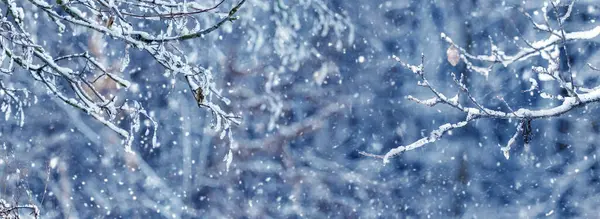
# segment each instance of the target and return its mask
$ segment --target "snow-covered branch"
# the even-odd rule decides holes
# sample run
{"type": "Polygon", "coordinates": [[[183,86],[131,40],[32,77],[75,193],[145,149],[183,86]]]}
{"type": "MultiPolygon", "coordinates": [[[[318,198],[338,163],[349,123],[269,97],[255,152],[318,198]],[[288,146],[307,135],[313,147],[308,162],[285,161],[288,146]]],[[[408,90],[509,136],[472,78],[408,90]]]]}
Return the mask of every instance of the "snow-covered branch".
{"type": "MultiPolygon", "coordinates": [[[[586,40],[594,39],[600,35],[600,26],[585,30],[570,32],[565,32],[561,22],[559,29],[556,30],[549,28],[548,25],[537,23],[530,15],[525,14],[530,17],[531,21],[536,28],[548,33],[549,37],[532,42],[523,39],[527,47],[520,47],[519,51],[512,54],[508,54],[500,49],[494,44],[491,45],[491,54],[487,55],[477,55],[469,53],[465,48],[458,45],[445,33],[441,33],[441,38],[448,43],[456,48],[460,51],[460,57],[471,71],[477,72],[485,76],[489,75],[491,68],[490,64],[499,63],[506,67],[513,63],[526,60],[533,57],[537,57],[541,55],[543,59],[544,57],[543,53],[550,53],[557,49],[556,47],[564,44],[569,41],[586,40]],[[487,65],[478,65],[473,63],[478,62],[489,64],[487,65]]],[[[570,4],[568,12],[559,20],[566,20],[571,14],[572,4],[570,4]]],[[[546,12],[549,6],[545,5],[542,11],[546,12]]],[[[547,16],[543,16],[547,19],[547,16]]]]}
{"type": "Polygon", "coordinates": [[[28,214],[32,217],[37,219],[40,214],[40,211],[37,206],[29,204],[21,205],[11,205],[4,200],[0,198],[0,217],[4,218],[8,218],[19,219],[21,215],[25,215],[28,214]],[[21,210],[25,211],[28,213],[23,213],[19,212],[21,210]]]}
{"type": "MultiPolygon", "coordinates": [[[[531,121],[536,119],[560,116],[576,108],[600,101],[600,89],[596,87],[586,87],[575,85],[570,63],[566,69],[560,69],[561,57],[569,58],[568,54],[560,55],[562,47],[564,53],[569,51],[565,48],[569,42],[596,39],[600,34],[600,25],[588,30],[571,32],[566,32],[563,25],[565,20],[571,15],[573,4],[569,5],[565,14],[560,15],[555,4],[551,2],[552,6],[544,5],[543,12],[553,8],[557,18],[556,23],[557,28],[553,29],[549,25],[551,20],[544,12],[546,25],[537,23],[529,16],[535,27],[548,33],[549,37],[530,43],[524,40],[528,47],[521,47],[519,51],[512,54],[507,54],[492,43],[491,55],[476,55],[468,53],[466,49],[457,44],[445,33],[441,34],[442,39],[450,45],[448,54],[454,54],[452,50],[457,49],[463,62],[468,70],[482,74],[487,78],[495,63],[499,63],[506,67],[516,62],[525,60],[534,57],[539,57],[547,61],[547,66],[532,66],[531,71],[538,74],[540,80],[556,82],[558,86],[566,91],[567,96],[541,90],[536,80],[532,78],[529,79],[532,84],[527,93],[532,95],[536,94],[543,98],[550,98],[561,103],[544,107],[522,106],[518,107],[510,106],[501,95],[497,97],[505,104],[507,111],[496,108],[487,107],[485,103],[475,99],[472,92],[465,83],[463,73],[458,79],[455,74],[451,73],[454,82],[458,89],[458,93],[455,97],[449,98],[433,86],[427,79],[424,67],[424,54],[421,60],[421,64],[417,66],[407,64],[397,57],[392,57],[405,68],[415,74],[419,80],[418,85],[427,88],[433,94],[432,98],[424,100],[408,95],[407,99],[423,105],[431,107],[439,105],[450,106],[467,116],[458,122],[443,124],[426,136],[411,143],[393,148],[383,155],[376,155],[361,151],[361,154],[382,159],[386,164],[393,157],[405,151],[418,148],[435,141],[451,130],[463,127],[476,120],[486,118],[513,120],[520,121],[514,134],[502,150],[508,160],[511,147],[516,143],[518,135],[523,135],[525,144],[529,143],[531,131],[531,121]],[[569,78],[562,77],[560,72],[568,72],[569,78]],[[466,95],[466,101],[461,102],[459,96],[466,95]],[[486,65],[477,65],[481,63],[486,65]]],[[[455,65],[455,60],[449,55],[448,61],[455,65]]],[[[590,65],[591,70],[596,68],[590,65]]]]}
{"type": "Polygon", "coordinates": [[[139,101],[124,98],[123,94],[129,91],[133,83],[125,71],[129,66],[130,48],[136,48],[147,53],[166,70],[167,76],[177,80],[177,76],[182,76],[181,81],[190,88],[190,100],[198,102],[198,106],[210,110],[216,119],[214,125],[225,133],[232,124],[240,124],[239,117],[221,108],[220,103],[230,104],[228,100],[220,94],[214,83],[211,72],[198,65],[179,49],[177,42],[201,38],[221,27],[227,22],[237,20],[236,14],[246,0],[237,1],[223,12],[218,12],[227,5],[224,0],[210,6],[192,2],[151,1],[93,0],[69,1],[30,0],[26,1],[3,0],[7,11],[1,15],[0,28],[0,98],[2,98],[2,110],[9,119],[13,107],[23,122],[23,107],[30,104],[29,97],[32,89],[14,82],[19,75],[14,74],[18,67],[29,72],[29,79],[41,84],[47,92],[67,104],[81,110],[122,137],[128,150],[141,126],[140,115],[146,117],[150,122],[145,124],[154,127],[152,142],[156,147],[157,123],[139,101]],[[56,32],[47,34],[54,34],[59,38],[66,33],[77,35],[83,33],[91,34],[88,49],[74,49],[79,51],[54,51],[35,34],[39,24],[56,24],[56,32]],[[125,56],[117,66],[112,66],[104,60],[103,47],[123,45],[122,49],[125,56]],[[95,35],[110,37],[112,45],[103,45],[93,39],[95,35]],[[202,91],[202,100],[197,98],[198,91],[202,91]],[[123,125],[124,118],[130,122],[128,126],[123,125]],[[40,11],[34,15],[24,11],[40,11]],[[212,22],[200,22],[202,18],[212,22]],[[20,98],[23,94],[28,98],[20,98]]]}

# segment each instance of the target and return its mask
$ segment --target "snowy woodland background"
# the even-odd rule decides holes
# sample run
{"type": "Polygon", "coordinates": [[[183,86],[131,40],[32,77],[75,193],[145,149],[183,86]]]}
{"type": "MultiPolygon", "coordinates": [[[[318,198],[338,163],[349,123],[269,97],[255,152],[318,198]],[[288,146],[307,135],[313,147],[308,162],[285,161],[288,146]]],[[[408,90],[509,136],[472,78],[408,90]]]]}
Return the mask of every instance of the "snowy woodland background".
{"type": "Polygon", "coordinates": [[[0,80],[0,215],[4,217],[79,218],[442,218],[454,217],[600,218],[600,163],[597,157],[600,126],[598,95],[600,59],[600,4],[592,0],[559,2],[539,1],[485,1],[259,0],[164,0],[160,1],[138,0],[3,0],[0,4],[1,65],[0,80]],[[505,117],[479,118],[449,131],[434,142],[386,158],[385,166],[380,155],[428,136],[444,124],[463,122],[468,115],[442,102],[430,107],[409,99],[409,95],[425,102],[435,96],[418,73],[423,72],[429,84],[450,99],[462,91],[455,101],[474,109],[484,108],[506,112],[505,117]],[[578,100],[580,104],[562,114],[540,117],[517,113],[519,109],[547,109],[578,100]],[[448,55],[457,50],[462,57],[454,67],[448,55]],[[526,56],[507,60],[521,51],[532,51],[526,56]],[[535,41],[551,43],[536,49],[535,41]],[[194,37],[189,34],[210,29],[194,37]]]}

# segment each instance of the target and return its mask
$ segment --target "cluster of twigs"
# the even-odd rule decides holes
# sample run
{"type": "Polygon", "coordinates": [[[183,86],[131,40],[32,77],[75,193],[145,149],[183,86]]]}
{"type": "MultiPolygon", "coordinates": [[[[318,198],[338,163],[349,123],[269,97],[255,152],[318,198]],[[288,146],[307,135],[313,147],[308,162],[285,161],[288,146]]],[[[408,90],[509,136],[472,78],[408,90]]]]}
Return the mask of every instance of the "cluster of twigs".
{"type": "Polygon", "coordinates": [[[3,0],[5,13],[0,16],[0,95],[7,109],[12,106],[22,113],[22,107],[31,103],[17,96],[15,91],[25,90],[29,95],[31,88],[17,89],[17,85],[10,82],[18,68],[26,70],[29,74],[30,79],[37,81],[49,93],[63,102],[84,112],[121,136],[125,141],[126,149],[130,151],[136,133],[140,128],[140,117],[144,117],[151,121],[154,131],[151,143],[158,147],[156,139],[157,123],[139,101],[119,98],[118,88],[128,89],[132,84],[124,71],[129,63],[129,48],[136,48],[149,54],[175,78],[179,75],[192,91],[203,90],[205,98],[197,100],[198,106],[208,108],[217,119],[215,124],[219,129],[228,130],[231,125],[240,123],[239,116],[224,111],[216,101],[228,102],[214,85],[211,72],[187,59],[186,55],[177,47],[176,42],[199,38],[214,31],[227,22],[238,19],[235,15],[246,0],[242,0],[235,4],[224,13],[216,12],[225,4],[223,0],[212,6],[204,8],[196,2],[176,3],[168,1],[82,0],[60,0],[56,1],[34,0],[21,1],[3,0]],[[125,56],[119,68],[109,68],[89,51],[58,56],[31,32],[39,22],[35,20],[51,20],[56,26],[56,36],[80,28],[85,29],[90,35],[97,34],[119,41],[125,45],[125,56]],[[198,19],[200,15],[214,17],[215,23],[203,29],[198,19]],[[111,81],[117,89],[110,92],[104,92],[99,84],[100,79],[111,81]],[[195,28],[187,29],[188,22],[196,22],[195,28]],[[130,121],[128,129],[122,122],[125,117],[130,121]],[[167,24],[166,30],[155,31],[156,27],[161,27],[167,24]],[[27,12],[35,10],[41,12],[33,14],[27,12]]]}
{"type": "MultiPolygon", "coordinates": [[[[507,67],[514,63],[526,60],[535,57],[540,57],[548,62],[548,66],[532,66],[532,72],[537,73],[539,78],[556,82],[559,86],[567,91],[567,96],[553,95],[541,90],[534,78],[528,79],[532,84],[530,89],[525,91],[536,94],[543,98],[556,100],[562,103],[556,106],[540,109],[524,107],[517,108],[508,104],[501,95],[497,98],[504,103],[506,110],[499,110],[486,107],[482,101],[475,99],[465,82],[463,73],[459,78],[456,74],[451,73],[454,83],[459,89],[455,96],[449,97],[438,90],[427,79],[424,65],[426,55],[422,55],[421,64],[417,66],[403,62],[400,58],[393,56],[401,65],[415,74],[419,80],[418,85],[427,88],[435,96],[430,99],[422,100],[409,95],[407,99],[430,107],[441,104],[451,107],[465,114],[466,118],[456,123],[443,124],[426,136],[414,142],[394,148],[383,155],[378,155],[365,152],[361,152],[362,155],[383,159],[384,163],[388,162],[391,157],[398,155],[405,151],[412,150],[436,141],[449,131],[466,126],[476,120],[484,118],[507,119],[515,119],[520,121],[516,126],[516,131],[505,146],[501,148],[505,157],[509,158],[509,152],[519,135],[523,136],[524,144],[529,144],[531,137],[531,121],[540,118],[557,117],[578,107],[600,101],[600,87],[588,88],[574,83],[567,47],[567,43],[573,41],[591,40],[600,36],[600,25],[588,30],[573,32],[567,32],[564,28],[564,23],[571,15],[574,1],[567,6],[567,11],[561,15],[555,2],[545,3],[541,9],[544,19],[544,23],[538,23],[529,13],[523,12],[529,19],[535,29],[548,34],[547,38],[531,42],[522,37],[526,47],[520,47],[519,51],[513,54],[507,54],[492,43],[490,55],[479,55],[471,54],[465,49],[457,44],[445,33],[441,34],[442,39],[460,52],[460,60],[464,62],[468,70],[475,72],[487,77],[497,63],[507,67]],[[560,69],[561,58],[560,53],[561,47],[565,53],[567,69],[560,69]],[[556,20],[556,28],[552,28],[549,13],[554,13],[556,20]],[[466,96],[467,102],[461,102],[461,95],[466,96]],[[568,77],[563,76],[562,71],[568,72],[568,77]],[[477,63],[484,63],[478,66],[477,63]]],[[[597,69],[590,65],[592,71],[597,69]]]]}
{"type": "Polygon", "coordinates": [[[23,214],[23,213],[19,211],[23,211],[27,212],[33,217],[37,219],[40,213],[40,212],[37,206],[28,204],[24,205],[15,205],[13,206],[9,204],[4,200],[0,198],[0,218],[11,219],[19,219],[21,214],[23,214]]]}

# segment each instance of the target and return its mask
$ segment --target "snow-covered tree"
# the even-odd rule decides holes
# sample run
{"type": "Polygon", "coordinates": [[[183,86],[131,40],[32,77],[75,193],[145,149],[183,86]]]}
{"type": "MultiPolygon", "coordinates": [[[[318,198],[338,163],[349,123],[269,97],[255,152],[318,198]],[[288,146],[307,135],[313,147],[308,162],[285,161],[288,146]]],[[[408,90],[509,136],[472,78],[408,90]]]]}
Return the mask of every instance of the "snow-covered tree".
{"type": "Polygon", "coordinates": [[[179,42],[201,38],[216,30],[224,24],[237,19],[236,13],[246,0],[242,0],[223,12],[218,9],[224,1],[209,7],[195,2],[179,3],[164,1],[145,1],[135,2],[114,0],[106,1],[15,1],[7,0],[3,9],[7,13],[2,18],[2,37],[0,43],[3,51],[1,55],[3,79],[1,84],[3,101],[3,110],[7,121],[11,116],[20,120],[20,125],[24,125],[25,115],[22,108],[36,102],[38,91],[33,90],[31,86],[41,86],[48,93],[69,105],[79,109],[120,135],[126,142],[126,151],[130,149],[140,125],[141,116],[151,121],[150,125],[154,126],[151,143],[156,147],[156,122],[146,109],[135,99],[141,99],[126,94],[139,92],[139,88],[128,79],[132,71],[139,70],[139,66],[129,66],[131,60],[130,53],[146,53],[165,70],[164,77],[171,77],[174,83],[187,83],[190,89],[190,98],[200,106],[208,108],[217,119],[216,125],[228,130],[232,123],[239,123],[238,116],[223,111],[219,105],[214,103],[215,99],[227,102],[219,93],[213,81],[211,73],[181,51],[179,42]],[[213,21],[213,25],[207,25],[207,20],[213,21]],[[123,127],[127,120],[128,128],[123,127]]]}
{"type": "MultiPolygon", "coordinates": [[[[600,36],[600,26],[593,25],[586,30],[576,31],[567,31],[564,23],[573,14],[574,0],[563,10],[559,10],[558,2],[545,2],[541,9],[534,14],[539,16],[533,16],[523,10],[524,16],[530,19],[532,28],[547,36],[541,39],[527,40],[527,36],[519,35],[509,41],[516,43],[509,51],[499,48],[490,36],[488,55],[481,55],[473,54],[465,47],[458,45],[445,33],[441,32],[441,37],[449,46],[446,54],[448,62],[455,67],[461,60],[469,72],[476,73],[486,78],[496,69],[512,67],[513,63],[524,62],[530,59],[539,58],[542,66],[534,65],[515,74],[500,73],[500,77],[510,78],[514,77],[518,80],[528,80],[531,84],[530,88],[520,91],[511,91],[512,95],[524,95],[530,98],[539,98],[551,100],[550,103],[542,103],[534,105],[530,103],[523,106],[511,106],[505,99],[505,95],[498,94],[494,98],[503,103],[503,108],[498,107],[494,108],[486,106],[485,100],[475,98],[475,94],[468,87],[465,73],[457,74],[453,72],[448,73],[452,78],[453,85],[456,89],[455,95],[451,97],[441,92],[427,80],[425,65],[426,54],[422,54],[420,65],[412,65],[404,62],[398,57],[393,57],[401,65],[415,74],[418,79],[418,85],[430,90],[434,97],[427,99],[420,99],[408,94],[407,99],[431,107],[441,103],[462,112],[466,118],[455,123],[445,123],[424,137],[406,145],[396,147],[382,156],[363,152],[364,155],[380,158],[387,163],[391,157],[408,150],[412,150],[436,141],[445,134],[455,129],[463,127],[479,119],[499,119],[516,120],[516,130],[505,146],[501,148],[505,157],[509,159],[511,147],[516,143],[518,137],[522,136],[524,144],[528,146],[533,131],[531,123],[537,119],[561,116],[576,108],[600,101],[600,89],[598,85],[590,86],[577,79],[578,72],[573,67],[568,48],[568,43],[580,41],[592,40],[600,36]]],[[[598,72],[599,69],[588,63],[589,69],[583,69],[578,71],[598,72]]]]}
{"type": "MultiPolygon", "coordinates": [[[[144,91],[139,82],[134,81],[134,75],[139,74],[146,80],[164,77],[170,82],[161,86],[175,87],[180,84],[185,84],[186,101],[207,109],[212,113],[214,130],[223,138],[234,124],[240,124],[240,117],[224,110],[221,106],[229,104],[229,100],[221,94],[221,88],[216,87],[212,72],[203,66],[198,59],[182,51],[182,42],[191,41],[197,43],[210,34],[217,34],[219,28],[238,19],[237,14],[247,0],[233,1],[204,2],[93,0],[58,1],[36,0],[25,1],[5,0],[0,6],[2,13],[0,17],[0,98],[5,128],[14,124],[26,130],[26,123],[34,124],[36,120],[51,119],[51,116],[27,113],[29,107],[48,110],[44,114],[51,114],[53,110],[47,102],[52,101],[63,107],[70,107],[84,113],[71,112],[77,122],[81,122],[80,115],[89,117],[118,135],[111,134],[105,139],[94,139],[115,141],[125,146],[124,152],[133,153],[132,144],[149,145],[153,148],[160,147],[157,136],[159,122],[155,118],[155,111],[144,106],[153,94],[144,91]],[[152,65],[139,60],[146,60],[154,63],[158,70],[150,71],[143,69],[152,65]]],[[[11,140],[11,133],[7,131],[3,145],[5,152],[20,146],[19,141],[31,143],[32,139],[11,140]]],[[[34,157],[24,157],[14,160],[9,158],[6,162],[36,162],[34,157]]],[[[87,135],[96,135],[100,133],[97,127],[87,130],[87,135]]],[[[204,126],[194,126],[200,130],[204,126]]]]}
{"type": "MultiPolygon", "coordinates": [[[[59,67],[74,71],[83,88],[72,89],[70,81],[48,66],[41,75],[58,90],[54,94],[35,73],[5,58],[1,68],[13,70],[0,75],[10,116],[0,124],[0,198],[6,201],[3,208],[37,206],[41,218],[139,217],[144,218],[272,218],[305,217],[311,218],[490,217],[596,216],[599,177],[596,146],[598,129],[597,106],[587,102],[556,117],[532,118],[517,113],[521,108],[535,111],[560,107],[574,97],[560,83],[573,84],[575,95],[587,97],[597,81],[598,36],[572,39],[570,34],[594,31],[600,10],[592,1],[435,1],[215,0],[207,1],[135,0],[131,1],[73,0],[61,2],[74,10],[70,13],[54,1],[45,1],[50,8],[39,7],[44,1],[23,1],[0,2],[2,13],[13,4],[22,9],[28,37],[54,59],[75,54],[83,55],[54,61],[59,67]],[[386,153],[428,137],[443,124],[464,124],[470,111],[481,113],[462,127],[444,132],[433,144],[390,156],[385,165],[361,152],[384,158],[386,153]],[[96,104],[101,112],[80,110],[61,99],[57,93],[90,109],[96,104]],[[176,37],[204,30],[213,31],[192,39],[180,40],[176,37]],[[525,57],[515,58],[520,51],[530,51],[543,42],[551,43],[525,57]],[[461,108],[436,100],[433,90],[461,108]],[[429,108],[421,105],[431,98],[439,103],[429,108]],[[543,72],[559,71],[560,81],[543,72]],[[93,27],[81,26],[79,22],[93,22],[93,27]],[[115,125],[106,126],[92,115],[115,125]],[[105,106],[96,93],[112,104],[105,106]],[[501,113],[501,117],[490,117],[487,113],[501,113]],[[504,158],[504,147],[511,159],[504,158]],[[81,14],[85,19],[71,16],[81,14]]],[[[3,38],[10,51],[25,59],[27,51],[3,38]]],[[[19,215],[28,216],[35,208],[18,208],[19,215]]],[[[14,28],[18,28],[11,14],[1,13],[14,28]]],[[[42,60],[32,55],[31,66],[42,67],[42,60]]]]}

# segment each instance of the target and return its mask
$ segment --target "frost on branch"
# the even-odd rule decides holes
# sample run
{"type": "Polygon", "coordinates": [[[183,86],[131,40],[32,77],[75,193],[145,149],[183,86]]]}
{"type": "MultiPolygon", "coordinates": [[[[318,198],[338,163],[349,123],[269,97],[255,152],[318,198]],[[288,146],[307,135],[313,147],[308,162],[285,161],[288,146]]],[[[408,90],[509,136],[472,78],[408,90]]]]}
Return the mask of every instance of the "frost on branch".
{"type": "MultiPolygon", "coordinates": [[[[239,124],[239,117],[227,112],[220,107],[221,102],[228,104],[228,100],[220,94],[212,78],[212,74],[192,60],[179,48],[182,41],[200,39],[224,25],[237,19],[236,14],[246,0],[241,0],[229,5],[221,1],[209,6],[201,5],[195,2],[172,3],[165,1],[140,1],[135,3],[122,0],[101,1],[93,0],[74,1],[60,0],[28,0],[24,1],[4,0],[6,5],[0,19],[0,106],[5,119],[16,118],[22,127],[25,118],[23,108],[35,103],[38,96],[48,94],[64,103],[82,111],[121,136],[125,143],[126,150],[130,151],[136,135],[145,126],[149,127],[146,133],[152,132],[150,144],[155,147],[159,146],[156,139],[158,123],[140,101],[126,97],[136,85],[129,74],[139,66],[130,66],[131,56],[148,55],[168,72],[167,76],[196,92],[200,86],[205,91],[203,101],[198,101],[198,106],[208,109],[214,115],[216,129],[224,133],[230,129],[231,124],[239,124]],[[60,46],[64,35],[82,36],[88,39],[87,45],[82,43],[77,47],[60,46]],[[111,59],[105,51],[106,47],[124,51],[119,61],[111,59]],[[42,27],[45,30],[52,29],[56,32],[43,33],[49,35],[41,37],[37,35],[42,27]],[[59,44],[56,49],[45,40],[51,40],[59,44]],[[27,74],[20,74],[21,69],[27,74]]],[[[189,101],[194,101],[195,96],[189,96],[189,101]]]]}
{"type": "MultiPolygon", "coordinates": [[[[407,99],[429,107],[440,105],[446,105],[464,114],[466,118],[456,123],[448,123],[440,126],[428,135],[411,143],[393,148],[383,155],[376,155],[361,151],[361,154],[382,159],[386,164],[391,157],[401,154],[405,151],[415,149],[436,141],[449,131],[463,127],[476,120],[485,118],[494,119],[519,120],[514,134],[501,150],[506,158],[510,158],[510,150],[517,143],[517,139],[521,134],[524,144],[529,144],[531,137],[531,126],[532,120],[550,117],[557,117],[578,107],[600,101],[600,89],[596,87],[586,87],[576,84],[567,48],[571,42],[597,39],[600,34],[600,25],[589,29],[569,32],[564,29],[564,22],[572,13],[573,1],[567,7],[566,12],[560,13],[555,2],[546,3],[542,8],[544,23],[541,23],[525,12],[524,14],[531,22],[534,29],[545,33],[545,38],[529,41],[521,36],[524,46],[517,45],[518,51],[510,53],[503,51],[497,44],[490,40],[490,54],[484,55],[471,54],[466,48],[455,43],[447,33],[441,33],[441,39],[450,45],[446,53],[448,61],[453,65],[458,64],[457,57],[464,62],[467,70],[482,75],[487,79],[493,72],[498,63],[507,68],[516,63],[537,57],[545,61],[544,65],[530,67],[532,73],[537,74],[538,78],[545,83],[554,83],[566,91],[566,95],[546,90],[533,78],[529,78],[530,88],[519,93],[523,95],[536,95],[542,98],[560,102],[547,106],[512,106],[504,100],[503,94],[497,97],[505,106],[501,108],[487,107],[484,101],[476,99],[469,87],[465,82],[464,73],[459,77],[454,73],[449,73],[452,77],[458,93],[453,99],[447,97],[428,81],[426,71],[424,67],[426,53],[421,59],[421,64],[417,66],[406,63],[397,57],[393,57],[403,67],[415,74],[418,80],[417,85],[429,90],[434,95],[430,99],[420,100],[408,94],[407,99]],[[549,13],[556,15],[554,21],[549,17],[549,13]],[[567,63],[566,67],[559,64],[567,63]]],[[[512,77],[509,75],[497,75],[501,77],[512,77]]],[[[588,64],[591,70],[598,70],[588,64]]],[[[471,74],[474,78],[479,76],[471,74]]]]}
{"type": "Polygon", "coordinates": [[[29,204],[21,205],[11,205],[6,201],[4,199],[0,199],[0,217],[3,218],[11,219],[28,218],[33,218],[37,219],[40,214],[40,211],[37,206],[29,204]],[[24,213],[24,212],[28,212],[29,213],[24,213]]]}

